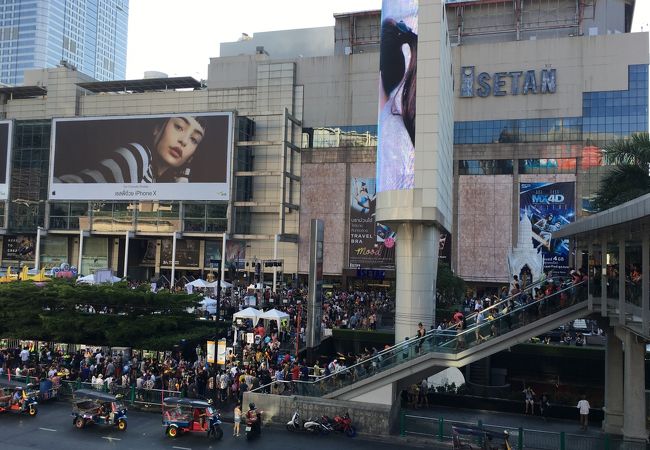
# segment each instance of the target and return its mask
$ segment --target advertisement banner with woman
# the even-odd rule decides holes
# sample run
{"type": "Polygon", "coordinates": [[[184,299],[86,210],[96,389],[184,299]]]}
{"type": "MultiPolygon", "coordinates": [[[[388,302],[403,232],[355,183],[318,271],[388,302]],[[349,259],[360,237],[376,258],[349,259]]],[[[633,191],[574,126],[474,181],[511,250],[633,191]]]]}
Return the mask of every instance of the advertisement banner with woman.
{"type": "Polygon", "coordinates": [[[214,113],[185,113],[173,115],[99,117],[85,118],[65,118],[53,119],[49,198],[55,200],[181,200],[189,198],[196,200],[229,200],[230,156],[232,152],[232,113],[214,113]]]}
{"type": "Polygon", "coordinates": [[[544,271],[552,269],[555,274],[563,274],[568,272],[569,266],[569,255],[570,251],[568,239],[552,239],[552,233],[575,221],[575,182],[549,182],[547,183],[520,183],[520,226],[522,226],[522,219],[528,218],[530,225],[533,245],[538,252],[542,251],[544,271]]]}
{"type": "Polygon", "coordinates": [[[418,33],[418,0],[383,0],[382,7],[381,41],[380,48],[380,80],[377,159],[377,192],[396,190],[414,189],[415,177],[415,136],[417,55],[418,33]]]}
{"type": "Polygon", "coordinates": [[[373,268],[394,269],[395,243],[396,236],[394,231],[387,226],[375,221],[375,207],[376,183],[374,178],[361,178],[353,177],[350,186],[350,223],[349,268],[373,268]]]}

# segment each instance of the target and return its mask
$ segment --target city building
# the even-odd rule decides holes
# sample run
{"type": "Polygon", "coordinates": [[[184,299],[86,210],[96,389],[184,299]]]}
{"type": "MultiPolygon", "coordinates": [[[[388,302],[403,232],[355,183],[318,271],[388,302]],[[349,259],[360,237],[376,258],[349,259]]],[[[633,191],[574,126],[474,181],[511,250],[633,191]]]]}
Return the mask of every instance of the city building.
{"type": "MultiPolygon", "coordinates": [[[[5,220],[1,266],[35,265],[36,251],[19,250],[22,242],[33,249],[40,228],[39,267],[70,263],[85,273],[101,266],[141,279],[163,277],[198,276],[214,270],[221,260],[224,234],[226,238],[227,277],[246,284],[258,274],[269,282],[274,270],[285,283],[308,274],[309,221],[315,217],[325,220],[324,276],[326,285],[391,287],[395,276],[395,248],[385,244],[400,238],[388,224],[351,225],[363,187],[373,199],[376,188],[376,160],[381,13],[377,11],[336,14],[332,46],[301,45],[293,57],[284,53],[274,55],[272,47],[289,35],[322,36],[323,29],[273,33],[223,44],[224,56],[211,58],[206,87],[191,78],[148,79],[129,82],[101,82],[67,66],[26,72],[24,88],[4,88],[0,110],[11,123],[7,200],[3,204],[5,220]],[[157,200],[93,197],[90,189],[80,189],[77,196],[51,187],[55,128],[71,118],[108,118],[167,114],[233,112],[227,195],[168,197],[157,200]],[[172,261],[168,253],[174,242],[179,257],[172,261]]],[[[445,10],[452,59],[453,103],[454,138],[451,220],[443,223],[440,258],[449,262],[458,274],[476,286],[501,286],[517,275],[551,268],[562,273],[575,263],[565,241],[549,242],[550,229],[592,213],[591,199],[608,167],[599,150],[610,140],[648,129],[648,33],[629,33],[635,2],[619,0],[584,3],[567,0],[479,1],[447,2],[445,10]]]]}
{"type": "Polygon", "coordinates": [[[81,72],[97,80],[124,79],[126,74],[127,36],[129,0],[89,0],[82,2],[70,0],[8,0],[0,3],[0,79],[0,83],[11,85],[23,84],[25,70],[39,68],[51,68],[63,63],[76,67],[81,72]]]}

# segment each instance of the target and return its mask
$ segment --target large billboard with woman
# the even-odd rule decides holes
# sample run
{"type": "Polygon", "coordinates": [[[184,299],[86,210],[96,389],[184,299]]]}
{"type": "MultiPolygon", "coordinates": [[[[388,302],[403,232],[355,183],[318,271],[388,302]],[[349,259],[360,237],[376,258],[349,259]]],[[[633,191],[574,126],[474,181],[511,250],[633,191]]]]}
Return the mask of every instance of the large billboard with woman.
{"type": "Polygon", "coordinates": [[[54,119],[52,129],[52,145],[49,199],[61,200],[229,200],[230,156],[232,152],[232,112],[188,113],[160,115],[71,118],[54,119]]]}
{"type": "Polygon", "coordinates": [[[413,189],[415,180],[415,134],[417,55],[418,35],[418,0],[384,0],[382,7],[381,42],[380,51],[380,74],[377,163],[377,192],[396,190],[413,189]]]}

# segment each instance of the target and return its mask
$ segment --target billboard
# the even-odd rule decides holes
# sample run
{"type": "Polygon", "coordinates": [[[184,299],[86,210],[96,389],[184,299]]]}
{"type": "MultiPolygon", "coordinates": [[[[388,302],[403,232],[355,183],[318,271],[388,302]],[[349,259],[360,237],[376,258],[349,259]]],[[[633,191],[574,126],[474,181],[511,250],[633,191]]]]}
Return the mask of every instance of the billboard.
{"type": "Polygon", "coordinates": [[[170,115],[127,116],[76,118],[53,119],[49,199],[57,200],[229,200],[230,159],[232,152],[232,113],[186,113],[170,115]]]}
{"type": "Polygon", "coordinates": [[[5,236],[3,240],[3,260],[20,261],[33,261],[35,258],[35,250],[36,236],[32,235],[18,235],[14,236],[5,236]]]}
{"type": "Polygon", "coordinates": [[[417,51],[418,39],[418,0],[383,0],[380,53],[380,75],[377,158],[377,192],[396,190],[413,189],[415,178],[415,138],[417,51]]]}
{"type": "Polygon", "coordinates": [[[350,187],[349,262],[349,268],[365,268],[394,269],[395,246],[396,234],[389,226],[375,221],[376,180],[372,178],[362,178],[352,177],[350,187]]]}
{"type": "Polygon", "coordinates": [[[575,221],[575,182],[549,182],[547,183],[520,183],[520,226],[522,226],[521,220],[526,216],[530,222],[533,244],[537,251],[543,254],[544,270],[552,270],[556,274],[564,274],[568,272],[569,266],[569,255],[570,251],[568,239],[552,239],[552,233],[575,221]]]}
{"type": "Polygon", "coordinates": [[[12,125],[12,121],[0,121],[0,200],[4,200],[8,199],[8,194],[10,174],[10,161],[11,147],[12,125]]]}
{"type": "MultiPolygon", "coordinates": [[[[200,259],[200,240],[182,239],[176,240],[176,251],[175,266],[177,267],[198,268],[200,259]]],[[[161,260],[160,265],[164,267],[171,267],[172,263],[173,243],[173,239],[163,239],[161,242],[161,260]]]]}

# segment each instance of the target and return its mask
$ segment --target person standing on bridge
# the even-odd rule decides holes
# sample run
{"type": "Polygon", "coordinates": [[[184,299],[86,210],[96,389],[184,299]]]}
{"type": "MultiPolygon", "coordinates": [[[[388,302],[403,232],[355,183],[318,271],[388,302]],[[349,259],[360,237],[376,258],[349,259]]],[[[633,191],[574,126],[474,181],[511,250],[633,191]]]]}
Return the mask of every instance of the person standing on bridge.
{"type": "Polygon", "coordinates": [[[586,396],[587,395],[583,394],[581,400],[578,402],[577,407],[579,411],[580,416],[580,420],[581,430],[586,431],[588,427],[588,417],[590,409],[590,403],[586,400],[586,396]]]}

